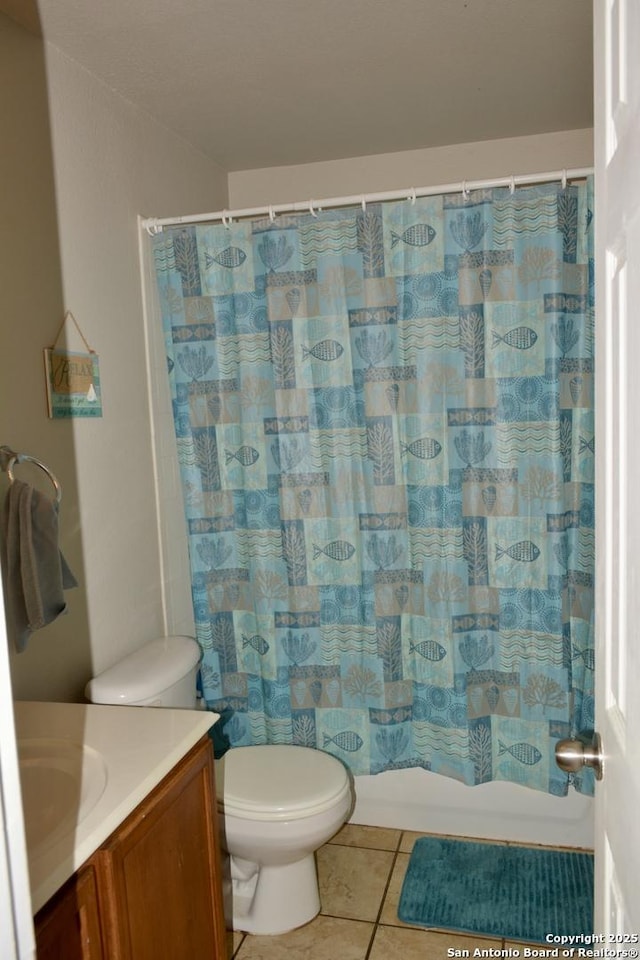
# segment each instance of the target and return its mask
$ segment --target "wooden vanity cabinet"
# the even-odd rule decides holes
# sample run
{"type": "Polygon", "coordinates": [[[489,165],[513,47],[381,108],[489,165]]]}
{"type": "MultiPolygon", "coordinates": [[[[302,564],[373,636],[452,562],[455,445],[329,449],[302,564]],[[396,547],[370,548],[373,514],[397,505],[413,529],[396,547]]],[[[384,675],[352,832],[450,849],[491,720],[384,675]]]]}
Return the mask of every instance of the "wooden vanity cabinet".
{"type": "MultiPolygon", "coordinates": [[[[86,870],[94,876],[102,952],[79,952],[76,943],[59,953],[47,951],[44,938],[60,908],[56,897],[35,917],[39,960],[93,960],[98,957],[108,960],[224,960],[226,952],[212,747],[209,737],[204,737],[102,845],[72,880],[76,884],[86,870]]],[[[72,911],[67,904],[67,913],[59,918],[58,929],[66,925],[76,939],[83,923],[68,921],[72,911]]]]}
{"type": "Polygon", "coordinates": [[[54,896],[36,916],[35,925],[38,960],[107,960],[103,951],[94,867],[89,864],[79,870],[54,896]]]}
{"type": "Polygon", "coordinates": [[[134,811],[94,855],[105,952],[108,960],[188,960],[198,958],[225,959],[225,937],[218,841],[212,745],[206,736],[134,811]]]}

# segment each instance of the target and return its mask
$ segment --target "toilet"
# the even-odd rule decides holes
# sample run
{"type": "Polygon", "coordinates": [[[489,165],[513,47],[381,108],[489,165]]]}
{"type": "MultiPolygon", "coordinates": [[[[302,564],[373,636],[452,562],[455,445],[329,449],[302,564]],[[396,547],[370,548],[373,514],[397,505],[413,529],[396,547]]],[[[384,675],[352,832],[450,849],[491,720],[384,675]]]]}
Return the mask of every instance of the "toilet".
{"type": "MultiPolygon", "coordinates": [[[[216,763],[216,785],[222,847],[226,854],[225,913],[233,929],[255,934],[281,934],[309,922],[320,911],[320,904],[314,852],[340,829],[352,811],[353,797],[350,776],[342,763],[330,754],[307,747],[291,745],[261,745],[230,748],[216,763]]],[[[92,703],[146,706],[196,708],[196,679],[201,656],[199,645],[191,637],[171,636],[152,641],[87,682],[84,693],[92,703]]]]}
{"type": "Polygon", "coordinates": [[[350,814],[352,806],[351,782],[343,764],[331,755],[307,747],[291,745],[259,745],[231,748],[216,764],[216,779],[219,810],[223,819],[223,845],[230,855],[233,929],[256,934],[277,934],[286,932],[309,922],[320,911],[320,904],[314,852],[340,829],[350,814]]]}

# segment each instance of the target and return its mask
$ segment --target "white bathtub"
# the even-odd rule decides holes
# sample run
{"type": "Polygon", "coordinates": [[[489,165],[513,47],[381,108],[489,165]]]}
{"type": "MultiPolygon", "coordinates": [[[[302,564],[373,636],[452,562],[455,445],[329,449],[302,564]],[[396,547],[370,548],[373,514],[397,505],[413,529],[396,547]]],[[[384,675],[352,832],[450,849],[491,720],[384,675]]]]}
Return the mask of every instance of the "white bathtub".
{"type": "Polygon", "coordinates": [[[561,798],[501,781],[470,787],[449,778],[416,768],[355,778],[356,803],[350,823],[390,827],[414,831],[572,847],[593,848],[593,800],[570,790],[568,797],[561,798]]]}

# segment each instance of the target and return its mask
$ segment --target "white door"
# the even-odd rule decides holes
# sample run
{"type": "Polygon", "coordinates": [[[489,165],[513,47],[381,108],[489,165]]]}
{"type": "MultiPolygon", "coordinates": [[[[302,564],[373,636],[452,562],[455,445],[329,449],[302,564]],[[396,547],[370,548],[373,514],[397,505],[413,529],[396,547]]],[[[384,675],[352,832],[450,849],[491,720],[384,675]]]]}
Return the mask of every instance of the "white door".
{"type": "Polygon", "coordinates": [[[596,643],[597,655],[596,726],[602,737],[605,758],[604,779],[596,786],[596,903],[595,930],[606,935],[640,935],[640,385],[640,2],[636,0],[594,0],[596,117],[596,326],[597,548],[596,643]]]}
{"type": "Polygon", "coordinates": [[[5,625],[4,598],[0,583],[0,957],[4,960],[35,960],[35,948],[23,817],[19,779],[13,711],[13,702],[9,667],[8,642],[5,625]]]}

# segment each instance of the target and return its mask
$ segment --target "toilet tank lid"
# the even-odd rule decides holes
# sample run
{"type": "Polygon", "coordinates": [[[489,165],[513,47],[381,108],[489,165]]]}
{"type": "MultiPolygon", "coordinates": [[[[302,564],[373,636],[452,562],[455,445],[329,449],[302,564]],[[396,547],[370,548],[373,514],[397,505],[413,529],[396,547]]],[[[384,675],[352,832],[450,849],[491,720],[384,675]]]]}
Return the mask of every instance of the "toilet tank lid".
{"type": "Polygon", "coordinates": [[[121,704],[134,703],[157,695],[179,681],[198,665],[201,657],[200,647],[193,638],[185,636],[168,636],[147,643],[89,681],[85,689],[86,696],[92,703],[121,704]]]}

